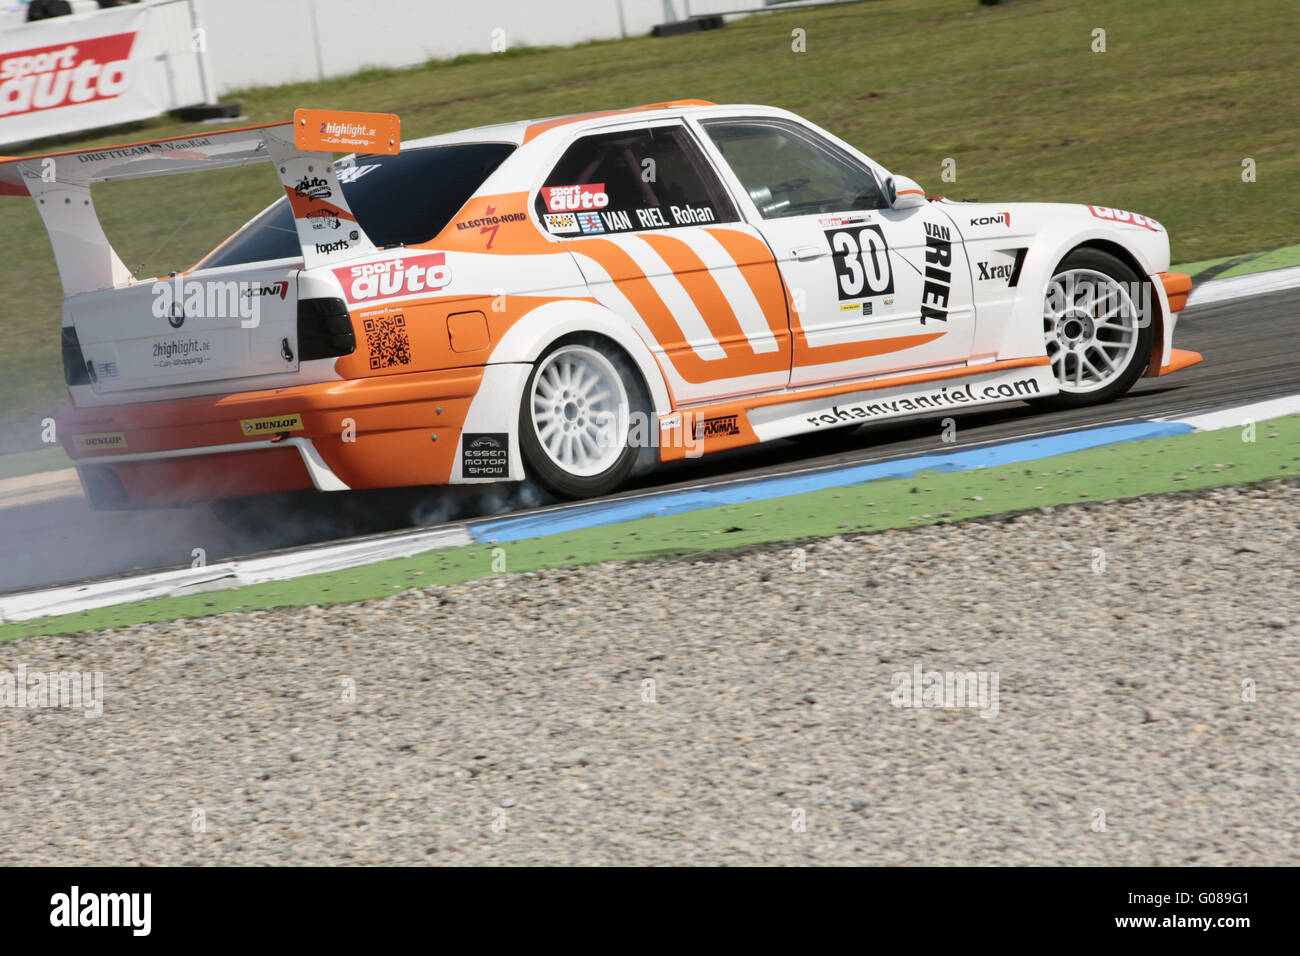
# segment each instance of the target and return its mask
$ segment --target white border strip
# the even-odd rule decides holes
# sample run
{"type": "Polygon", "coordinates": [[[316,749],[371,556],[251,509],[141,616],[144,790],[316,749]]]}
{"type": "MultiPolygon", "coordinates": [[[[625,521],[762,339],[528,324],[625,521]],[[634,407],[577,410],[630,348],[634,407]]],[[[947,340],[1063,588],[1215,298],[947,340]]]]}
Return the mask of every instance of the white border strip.
{"type": "Polygon", "coordinates": [[[1212,280],[1194,286],[1186,304],[1187,308],[1270,293],[1300,287],[1300,266],[1212,280]]]}
{"type": "Polygon", "coordinates": [[[1193,415],[1175,416],[1155,419],[1159,421],[1176,422],[1189,425],[1197,431],[1210,431],[1234,427],[1243,427],[1249,423],[1272,419],[1300,413],[1300,394],[1193,415]]]}
{"type": "Polygon", "coordinates": [[[463,524],[393,536],[377,537],[277,553],[268,556],[222,562],[198,568],[182,568],[107,580],[0,595],[0,623],[81,612],[152,598],[179,596],[207,591],[289,579],[413,556],[428,551],[476,543],[463,524]]]}

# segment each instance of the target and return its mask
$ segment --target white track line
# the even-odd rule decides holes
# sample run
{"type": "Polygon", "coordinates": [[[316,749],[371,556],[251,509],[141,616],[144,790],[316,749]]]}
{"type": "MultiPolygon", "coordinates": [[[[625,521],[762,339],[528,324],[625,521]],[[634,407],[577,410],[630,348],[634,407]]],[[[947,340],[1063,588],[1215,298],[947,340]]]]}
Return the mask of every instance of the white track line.
{"type": "Polygon", "coordinates": [[[1187,303],[1187,308],[1258,295],[1300,287],[1300,266],[1282,269],[1272,270],[1246,275],[1210,280],[1200,285],[1194,286],[1187,303]]]}
{"type": "Polygon", "coordinates": [[[1156,420],[1183,423],[1191,426],[1197,431],[1209,431],[1233,427],[1241,427],[1250,422],[1256,422],[1300,413],[1300,394],[1192,415],[1170,416],[1156,420]]]}
{"type": "Polygon", "coordinates": [[[391,537],[369,538],[247,559],[227,561],[196,568],[183,568],[107,580],[20,592],[0,596],[0,622],[74,613],[157,597],[180,596],[206,591],[282,580],[356,567],[440,549],[476,543],[464,526],[450,526],[391,537]]]}

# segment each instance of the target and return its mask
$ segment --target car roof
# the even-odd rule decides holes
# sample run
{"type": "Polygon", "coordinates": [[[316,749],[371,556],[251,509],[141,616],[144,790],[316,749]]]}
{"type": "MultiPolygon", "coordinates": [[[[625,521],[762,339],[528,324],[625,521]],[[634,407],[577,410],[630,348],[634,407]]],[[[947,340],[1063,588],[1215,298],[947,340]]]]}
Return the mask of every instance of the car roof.
{"type": "Polygon", "coordinates": [[[464,143],[503,142],[522,145],[553,129],[576,126],[580,129],[596,128],[624,118],[638,117],[650,121],[677,117],[691,113],[726,113],[741,110],[749,112],[761,111],[780,114],[786,111],[768,107],[756,106],[722,105],[705,100],[689,99],[650,104],[621,109],[565,115],[482,126],[403,142],[400,147],[404,150],[464,143]]]}

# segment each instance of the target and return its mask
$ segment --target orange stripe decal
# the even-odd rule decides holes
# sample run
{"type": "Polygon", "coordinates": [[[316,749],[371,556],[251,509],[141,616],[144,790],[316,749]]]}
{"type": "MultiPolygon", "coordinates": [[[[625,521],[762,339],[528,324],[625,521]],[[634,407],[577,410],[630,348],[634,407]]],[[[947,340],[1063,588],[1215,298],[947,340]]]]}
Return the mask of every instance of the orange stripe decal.
{"type": "Polygon", "coordinates": [[[783,283],[774,258],[765,242],[738,230],[718,228],[710,228],[703,230],[715,239],[734,260],[759,304],[770,329],[785,350],[790,330],[783,283]]]}
{"type": "Polygon", "coordinates": [[[651,110],[690,106],[712,106],[716,104],[711,101],[696,99],[675,100],[629,108],[568,115],[535,122],[526,127],[523,143],[527,143],[540,134],[554,128],[590,119],[633,114],[651,110]]]}
{"type": "Polygon", "coordinates": [[[688,343],[672,312],[661,299],[648,278],[630,255],[613,241],[589,238],[570,246],[575,252],[588,257],[601,266],[648,327],[653,338],[668,355],[673,365],[686,381],[694,383],[710,381],[720,377],[717,362],[709,362],[699,357],[688,343]]]}
{"type": "Polygon", "coordinates": [[[664,235],[648,234],[640,237],[659,254],[688,295],[728,357],[726,372],[727,377],[782,370],[787,367],[788,357],[781,351],[760,354],[755,353],[729,302],[705,264],[683,240],[664,235]]]}

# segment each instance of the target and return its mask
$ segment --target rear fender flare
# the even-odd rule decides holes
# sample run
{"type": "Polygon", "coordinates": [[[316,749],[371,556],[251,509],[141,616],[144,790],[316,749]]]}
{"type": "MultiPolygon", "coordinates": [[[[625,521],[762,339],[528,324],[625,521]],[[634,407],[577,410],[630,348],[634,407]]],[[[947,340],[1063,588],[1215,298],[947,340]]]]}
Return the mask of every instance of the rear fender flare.
{"type": "Polygon", "coordinates": [[[672,398],[659,365],[642,338],[617,314],[598,303],[578,300],[564,300],[541,305],[516,322],[494,347],[488,363],[535,363],[551,343],[565,336],[576,333],[588,333],[605,337],[620,347],[636,365],[647,388],[653,410],[656,415],[665,415],[673,410],[672,398]]]}

